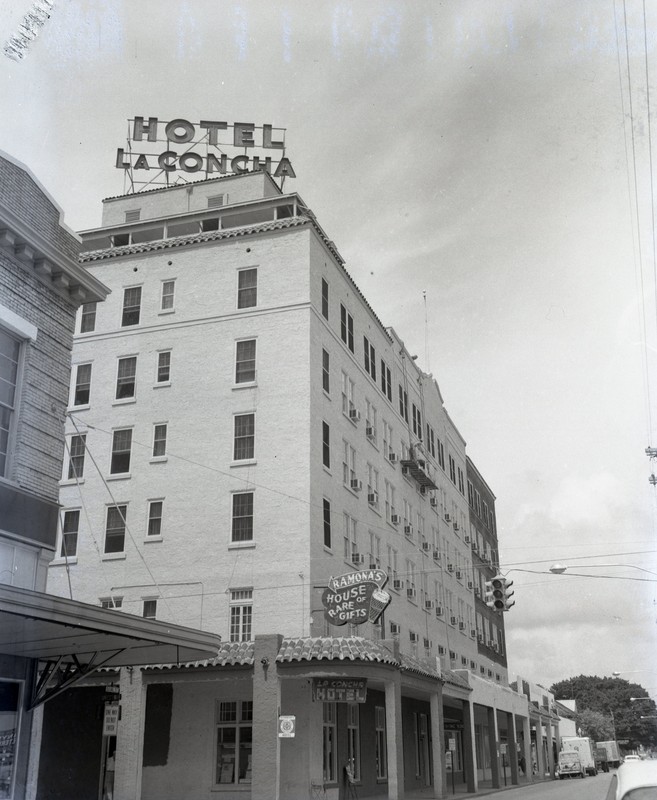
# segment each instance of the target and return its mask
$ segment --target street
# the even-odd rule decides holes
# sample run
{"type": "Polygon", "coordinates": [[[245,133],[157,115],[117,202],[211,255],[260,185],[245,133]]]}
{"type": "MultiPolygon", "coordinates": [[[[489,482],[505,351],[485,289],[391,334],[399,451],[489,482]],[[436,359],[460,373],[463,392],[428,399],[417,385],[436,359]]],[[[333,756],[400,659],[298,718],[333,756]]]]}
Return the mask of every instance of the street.
{"type": "Polygon", "coordinates": [[[496,800],[606,800],[609,789],[614,775],[613,773],[600,773],[596,776],[583,779],[568,779],[543,782],[523,787],[518,787],[497,792],[491,795],[496,800]]]}

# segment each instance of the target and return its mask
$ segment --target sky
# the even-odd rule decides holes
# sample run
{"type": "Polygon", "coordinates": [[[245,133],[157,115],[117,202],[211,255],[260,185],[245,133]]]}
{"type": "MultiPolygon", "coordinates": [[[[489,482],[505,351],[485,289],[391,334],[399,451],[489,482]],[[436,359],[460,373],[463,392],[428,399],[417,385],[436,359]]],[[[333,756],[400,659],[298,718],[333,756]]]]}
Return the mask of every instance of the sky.
{"type": "MultiPolygon", "coordinates": [[[[657,695],[657,603],[656,490],[647,480],[655,467],[643,451],[657,445],[656,278],[651,104],[657,101],[657,8],[640,0],[252,0],[54,0],[49,16],[20,49],[22,59],[0,54],[0,149],[26,164],[63,209],[67,226],[79,231],[100,225],[102,198],[124,193],[123,173],[115,167],[116,149],[125,145],[127,121],[134,116],[255,122],[286,128],[286,154],[297,174],[284,187],[300,194],[345,259],[346,267],[384,324],[394,328],[422,367],[437,379],[449,413],[467,442],[467,451],[495,494],[502,571],[514,580],[516,605],[505,617],[510,672],[546,686],[575,675],[620,675],[657,695]],[[555,562],[570,567],[561,577],[548,572],[555,562]]],[[[0,0],[0,47],[18,33],[24,14],[50,0],[0,0]]]]}

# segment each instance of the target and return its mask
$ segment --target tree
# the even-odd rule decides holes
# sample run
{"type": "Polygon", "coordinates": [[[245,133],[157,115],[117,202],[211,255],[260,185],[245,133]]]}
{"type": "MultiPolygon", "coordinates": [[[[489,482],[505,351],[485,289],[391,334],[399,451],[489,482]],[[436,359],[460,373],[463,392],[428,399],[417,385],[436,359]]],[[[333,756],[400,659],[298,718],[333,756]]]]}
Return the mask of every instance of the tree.
{"type": "Polygon", "coordinates": [[[614,725],[610,714],[606,715],[602,712],[585,709],[576,715],[576,721],[578,732],[580,729],[583,736],[589,737],[595,741],[606,741],[614,739],[614,725]]]}
{"type": "MultiPolygon", "coordinates": [[[[657,746],[657,719],[641,719],[642,716],[657,717],[657,711],[654,701],[650,700],[631,702],[630,697],[648,697],[648,692],[639,684],[629,682],[624,679],[581,675],[554,684],[550,689],[557,700],[568,699],[576,699],[578,714],[582,717],[585,712],[596,712],[611,723],[613,718],[612,731],[615,727],[616,739],[629,741],[625,748],[634,749],[642,746],[647,748],[657,746]]],[[[601,723],[600,718],[586,716],[578,725],[585,731],[585,724],[591,724],[591,730],[602,730],[596,722],[601,723]]],[[[586,734],[598,741],[593,734],[586,734]]]]}

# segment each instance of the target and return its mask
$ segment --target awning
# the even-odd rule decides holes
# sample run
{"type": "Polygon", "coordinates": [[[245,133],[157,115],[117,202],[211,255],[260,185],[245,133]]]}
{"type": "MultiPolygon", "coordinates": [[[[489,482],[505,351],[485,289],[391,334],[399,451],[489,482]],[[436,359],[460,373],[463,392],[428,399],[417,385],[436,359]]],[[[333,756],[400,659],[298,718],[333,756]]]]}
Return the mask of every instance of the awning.
{"type": "Polygon", "coordinates": [[[35,690],[31,707],[53,696],[100,667],[134,666],[156,663],[181,663],[215,657],[218,653],[221,641],[218,635],[98,607],[56,596],[0,584],[0,653],[33,659],[45,663],[35,690]]]}

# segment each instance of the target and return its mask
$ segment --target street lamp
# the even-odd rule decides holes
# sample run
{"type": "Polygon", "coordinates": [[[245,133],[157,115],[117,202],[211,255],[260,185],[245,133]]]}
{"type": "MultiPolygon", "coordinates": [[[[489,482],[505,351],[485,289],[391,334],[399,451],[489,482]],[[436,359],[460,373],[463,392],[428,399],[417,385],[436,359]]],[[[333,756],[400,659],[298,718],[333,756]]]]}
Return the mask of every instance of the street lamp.
{"type": "MultiPolygon", "coordinates": [[[[556,574],[564,574],[567,570],[575,568],[577,569],[586,568],[631,568],[653,575],[657,576],[657,572],[652,571],[636,565],[619,563],[597,564],[565,565],[557,562],[549,568],[549,572],[556,574]]],[[[632,578],[635,580],[651,580],[649,579],[632,578]]],[[[614,576],[622,580],[624,576],[614,576]]],[[[597,577],[593,576],[584,575],[587,577],[597,577]]]]}

